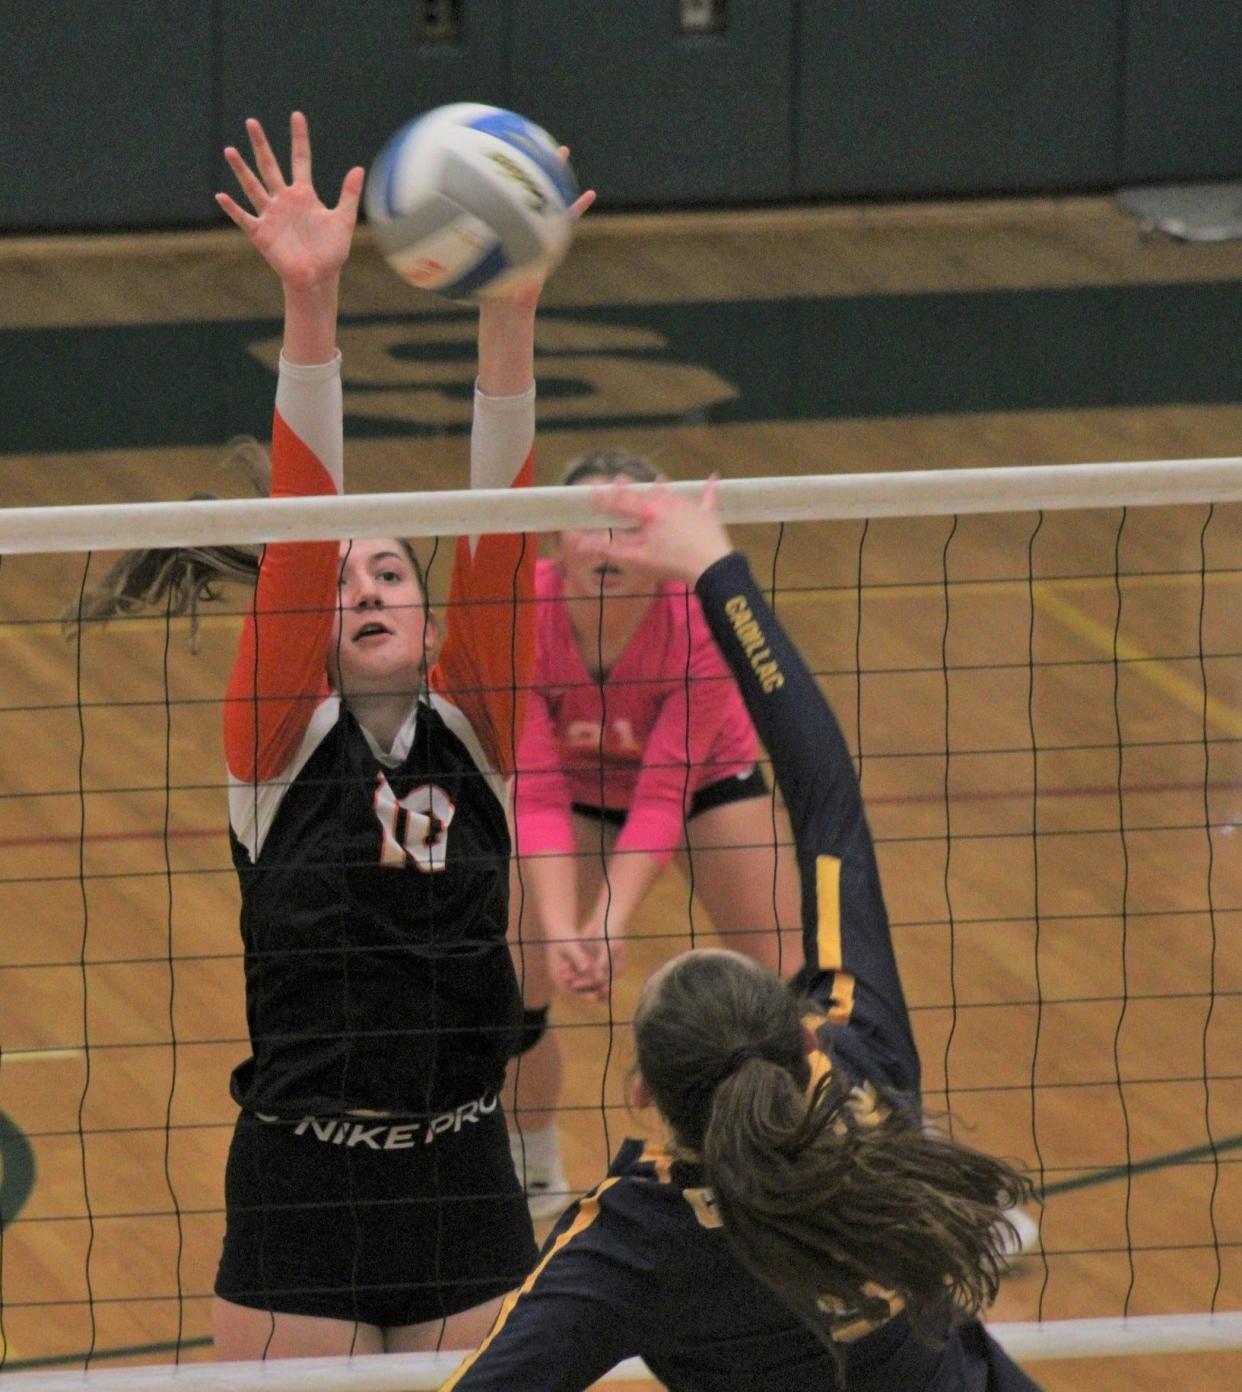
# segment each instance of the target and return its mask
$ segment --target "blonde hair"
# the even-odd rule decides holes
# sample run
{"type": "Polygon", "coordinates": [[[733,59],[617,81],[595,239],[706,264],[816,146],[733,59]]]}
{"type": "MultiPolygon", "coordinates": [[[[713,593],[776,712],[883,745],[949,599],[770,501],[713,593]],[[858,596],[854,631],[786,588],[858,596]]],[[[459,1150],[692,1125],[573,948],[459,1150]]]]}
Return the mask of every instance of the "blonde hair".
{"type": "Polygon", "coordinates": [[[643,457],[620,448],[603,448],[584,453],[567,462],[562,473],[561,485],[572,485],[588,478],[615,479],[621,477],[644,483],[655,482],[659,476],[658,472],[650,462],[643,457]]]}

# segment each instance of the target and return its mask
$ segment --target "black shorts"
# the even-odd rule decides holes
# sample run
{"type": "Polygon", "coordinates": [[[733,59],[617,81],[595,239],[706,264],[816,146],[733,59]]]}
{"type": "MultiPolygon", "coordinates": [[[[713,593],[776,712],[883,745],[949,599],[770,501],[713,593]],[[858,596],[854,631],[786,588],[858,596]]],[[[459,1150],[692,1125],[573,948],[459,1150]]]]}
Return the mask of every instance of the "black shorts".
{"type": "Polygon", "coordinates": [[[268,1122],[247,1111],[239,1115],[228,1158],[225,1181],[226,1229],[215,1294],[240,1305],[267,1311],[336,1318],[389,1328],[440,1319],[485,1302],[518,1286],[533,1267],[537,1255],[525,1194],[514,1173],[503,1109],[493,1093],[423,1122],[334,1117],[268,1122]]]}
{"type": "MultiPolygon", "coordinates": [[[[770,787],[761,769],[754,765],[748,772],[728,776],[700,787],[692,796],[686,815],[688,821],[711,809],[732,803],[770,795],[770,787]]],[[[575,814],[618,828],[624,826],[628,813],[626,809],[606,807],[574,801],[570,806],[575,814]]]]}

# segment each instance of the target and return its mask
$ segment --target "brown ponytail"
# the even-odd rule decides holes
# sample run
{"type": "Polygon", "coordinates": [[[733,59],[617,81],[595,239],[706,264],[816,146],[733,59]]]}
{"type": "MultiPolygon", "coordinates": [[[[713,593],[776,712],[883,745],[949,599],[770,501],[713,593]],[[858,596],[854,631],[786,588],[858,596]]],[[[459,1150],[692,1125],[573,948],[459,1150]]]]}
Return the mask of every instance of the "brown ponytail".
{"type": "Polygon", "coordinates": [[[826,1338],[887,1317],[903,1306],[926,1328],[943,1327],[945,1319],[972,1315],[993,1300],[1004,1264],[1000,1249],[1005,1209],[1029,1196],[1029,1184],[1009,1166],[926,1128],[916,1106],[869,1085],[851,1089],[836,1075],[820,1079],[808,1097],[809,1067],[803,1051],[802,1007],[778,978],[747,959],[720,952],[688,954],[657,978],[635,1017],[639,1072],[681,1145],[699,1152],[729,1240],[742,1261],[826,1338]]]}
{"type": "MultiPolygon", "coordinates": [[[[132,616],[150,610],[190,618],[190,651],[198,651],[199,605],[220,600],[219,584],[230,580],[252,587],[257,583],[262,553],[261,545],[217,546],[137,549],[123,553],[100,580],[85,589],[79,602],[61,616],[70,637],[82,621],[106,622],[118,616],[132,616]]],[[[250,436],[237,436],[227,444],[222,466],[242,473],[260,497],[270,496],[271,462],[262,445],[250,436]]],[[[396,538],[410,563],[424,597],[427,593],[424,571],[408,540],[396,538]]],[[[213,500],[215,494],[199,492],[188,501],[213,500]]]]}
{"type": "MultiPolygon", "coordinates": [[[[77,603],[61,617],[70,636],[82,621],[106,622],[118,616],[129,616],[157,609],[173,616],[190,615],[190,650],[198,651],[199,603],[219,601],[219,583],[230,580],[254,587],[258,577],[261,547],[241,545],[235,546],[136,549],[122,553],[101,579],[85,589],[77,603]]],[[[257,440],[241,435],[228,442],[221,465],[242,472],[260,497],[270,495],[271,460],[257,440]]],[[[212,500],[215,494],[199,492],[190,501],[212,500]]]]}

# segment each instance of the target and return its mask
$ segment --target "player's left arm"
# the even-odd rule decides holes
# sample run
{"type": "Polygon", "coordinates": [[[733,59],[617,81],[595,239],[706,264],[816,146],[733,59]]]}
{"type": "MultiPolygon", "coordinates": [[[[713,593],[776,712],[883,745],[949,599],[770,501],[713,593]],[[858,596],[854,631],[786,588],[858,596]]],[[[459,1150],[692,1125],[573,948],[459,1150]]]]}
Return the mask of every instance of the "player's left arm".
{"type": "MultiPolygon", "coordinates": [[[[536,626],[534,595],[535,542],[520,532],[458,538],[447,615],[447,638],[439,661],[430,673],[431,686],[465,712],[493,769],[506,776],[515,769],[515,753],[534,667],[536,626]]],[[[535,399],[533,364],[535,300],[489,301],[481,305],[478,331],[479,361],[471,445],[471,487],[478,488],[528,487],[533,480],[535,399]]]]}
{"type": "MultiPolygon", "coordinates": [[[[458,539],[447,619],[448,633],[441,657],[429,676],[433,688],[452,700],[467,716],[493,769],[504,776],[514,772],[526,698],[533,676],[537,622],[534,600],[535,545],[532,538],[518,532],[458,539]]],[[[481,303],[478,328],[478,370],[471,449],[471,486],[475,488],[529,487],[533,479],[534,404],[534,325],[543,279],[526,281],[509,296],[481,303]]],[[[580,218],[595,200],[594,190],[586,190],[568,210],[572,218],[580,218]]]]}

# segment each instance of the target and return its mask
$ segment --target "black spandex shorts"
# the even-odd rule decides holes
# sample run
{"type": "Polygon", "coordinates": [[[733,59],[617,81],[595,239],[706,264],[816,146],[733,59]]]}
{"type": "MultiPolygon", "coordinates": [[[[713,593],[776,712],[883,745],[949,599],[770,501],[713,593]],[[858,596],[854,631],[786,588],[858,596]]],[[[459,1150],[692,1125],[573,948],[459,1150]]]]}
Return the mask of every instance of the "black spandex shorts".
{"type": "Polygon", "coordinates": [[[490,1300],[518,1286],[533,1267],[537,1256],[525,1194],[514,1173],[503,1110],[493,1093],[422,1121],[329,1117],[267,1122],[246,1111],[238,1118],[225,1172],[226,1230],[215,1292],[229,1301],[260,1310],[335,1318],[390,1328],[440,1319],[490,1300]]]}
{"type": "MultiPolygon", "coordinates": [[[[770,793],[769,785],[761,769],[756,765],[747,772],[726,777],[700,787],[692,796],[686,815],[687,822],[708,810],[735,802],[766,796],[770,793]]],[[[604,807],[574,801],[571,805],[573,813],[619,828],[623,826],[628,815],[626,809],[604,807]]]]}

